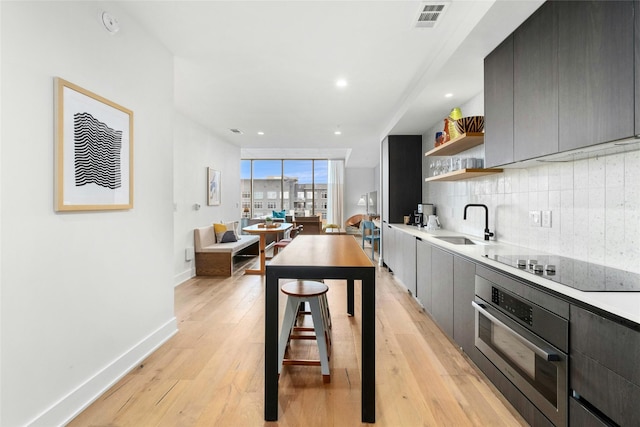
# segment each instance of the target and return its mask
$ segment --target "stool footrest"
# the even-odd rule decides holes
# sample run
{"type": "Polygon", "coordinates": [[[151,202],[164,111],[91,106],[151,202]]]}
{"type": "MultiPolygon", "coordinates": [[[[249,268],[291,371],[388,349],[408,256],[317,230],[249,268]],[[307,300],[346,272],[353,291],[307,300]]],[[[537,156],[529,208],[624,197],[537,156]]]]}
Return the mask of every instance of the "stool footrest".
{"type": "Polygon", "coordinates": [[[321,366],[321,364],[320,360],[298,359],[283,359],[283,365],[293,365],[314,366],[321,366]]]}
{"type": "Polygon", "coordinates": [[[318,338],[314,335],[295,335],[294,334],[290,335],[290,337],[291,340],[297,339],[298,340],[315,340],[318,338]]]}
{"type": "Polygon", "coordinates": [[[315,331],[315,328],[313,327],[300,327],[294,326],[293,329],[293,331],[315,331]]]}

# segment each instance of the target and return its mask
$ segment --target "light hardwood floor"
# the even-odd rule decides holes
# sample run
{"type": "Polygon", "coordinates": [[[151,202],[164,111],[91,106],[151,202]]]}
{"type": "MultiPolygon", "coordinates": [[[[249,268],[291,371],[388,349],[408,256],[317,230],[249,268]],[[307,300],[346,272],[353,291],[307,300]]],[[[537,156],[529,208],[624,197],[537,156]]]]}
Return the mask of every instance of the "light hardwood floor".
{"type": "MultiPolygon", "coordinates": [[[[330,287],[328,295],[333,323],[333,348],[331,358],[331,383],[323,384],[319,367],[289,366],[284,368],[279,387],[279,420],[276,424],[263,422],[264,277],[245,275],[240,271],[230,278],[192,278],[175,289],[175,310],[179,328],[178,333],[71,422],[69,426],[253,426],[272,425],[292,427],[305,426],[356,426],[361,425],[360,388],[359,284],[356,283],[356,317],[346,316],[346,281],[327,281],[330,287]]],[[[525,422],[484,377],[441,331],[415,301],[383,267],[377,271],[376,320],[376,417],[378,426],[527,426],[525,422]]],[[[297,354],[311,358],[316,351],[312,341],[295,341],[292,345],[297,354]]],[[[281,317],[285,299],[281,296],[281,317]]]]}

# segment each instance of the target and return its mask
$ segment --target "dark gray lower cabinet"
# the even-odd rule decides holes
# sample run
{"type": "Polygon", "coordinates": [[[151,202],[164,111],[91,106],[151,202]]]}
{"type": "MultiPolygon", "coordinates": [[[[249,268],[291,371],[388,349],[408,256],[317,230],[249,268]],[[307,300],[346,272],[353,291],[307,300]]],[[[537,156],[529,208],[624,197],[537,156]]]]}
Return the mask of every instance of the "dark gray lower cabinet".
{"type": "MultiPolygon", "coordinates": [[[[640,330],[619,323],[572,304],[570,311],[570,388],[580,397],[574,404],[585,403],[584,411],[590,408],[587,412],[599,412],[601,418],[610,420],[621,426],[640,426],[640,330]],[[593,407],[597,411],[590,411],[593,407]]],[[[584,413],[576,410],[576,413],[570,412],[571,425],[578,424],[584,413]]]]}
{"type": "Polygon", "coordinates": [[[417,287],[415,295],[427,312],[431,313],[432,309],[432,283],[431,274],[432,268],[431,255],[432,257],[431,245],[419,239],[416,241],[416,281],[417,287]]]}
{"type": "Polygon", "coordinates": [[[382,236],[383,256],[384,262],[389,269],[393,271],[396,271],[395,258],[397,257],[396,252],[395,238],[396,234],[396,230],[387,224],[383,224],[382,229],[382,236]]]}
{"type": "Polygon", "coordinates": [[[449,337],[453,337],[453,255],[435,247],[432,247],[432,308],[431,313],[433,317],[438,324],[449,337]]]}
{"type": "Polygon", "coordinates": [[[574,398],[570,398],[569,403],[569,408],[570,416],[569,425],[579,427],[605,427],[609,426],[592,411],[581,404],[580,404],[578,400],[574,398]]]}
{"type": "Polygon", "coordinates": [[[475,264],[460,257],[454,255],[453,264],[453,311],[454,317],[453,322],[453,337],[455,342],[460,345],[464,352],[470,355],[475,348],[474,340],[475,314],[471,304],[475,294],[475,264]]]}
{"type": "Polygon", "coordinates": [[[401,280],[414,297],[416,294],[416,237],[410,234],[402,232],[397,232],[398,235],[401,241],[401,249],[402,275],[401,280]]]}

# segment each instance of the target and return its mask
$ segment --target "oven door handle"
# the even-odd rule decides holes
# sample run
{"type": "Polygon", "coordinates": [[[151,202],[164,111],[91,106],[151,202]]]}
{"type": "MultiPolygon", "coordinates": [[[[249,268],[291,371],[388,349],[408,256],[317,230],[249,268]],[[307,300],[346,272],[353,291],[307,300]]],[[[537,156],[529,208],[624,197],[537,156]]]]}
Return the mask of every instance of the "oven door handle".
{"type": "Polygon", "coordinates": [[[534,344],[514,331],[504,323],[491,314],[486,310],[486,306],[472,301],[471,303],[474,308],[490,320],[502,327],[515,338],[539,356],[545,360],[553,362],[558,361],[562,361],[559,355],[548,352],[534,344]]]}

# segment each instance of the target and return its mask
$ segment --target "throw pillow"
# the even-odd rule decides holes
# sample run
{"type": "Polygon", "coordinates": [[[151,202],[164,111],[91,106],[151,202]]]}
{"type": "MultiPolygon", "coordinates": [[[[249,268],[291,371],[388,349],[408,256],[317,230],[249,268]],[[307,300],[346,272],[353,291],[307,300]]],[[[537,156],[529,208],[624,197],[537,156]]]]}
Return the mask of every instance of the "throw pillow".
{"type": "Polygon", "coordinates": [[[286,215],[286,211],[284,210],[280,211],[272,211],[272,217],[275,218],[281,219],[285,219],[286,215]]]}
{"type": "Polygon", "coordinates": [[[230,230],[228,230],[223,233],[219,239],[219,243],[235,242],[238,241],[237,236],[236,236],[234,231],[230,230]]]}
{"type": "Polygon", "coordinates": [[[239,221],[234,221],[232,222],[223,223],[227,228],[228,231],[232,231],[234,234],[237,242],[238,239],[239,241],[239,230],[238,232],[239,225],[239,221]]]}
{"type": "Polygon", "coordinates": [[[227,226],[223,224],[219,223],[214,223],[213,225],[216,238],[216,242],[220,244],[222,237],[227,230],[227,226]]]}

